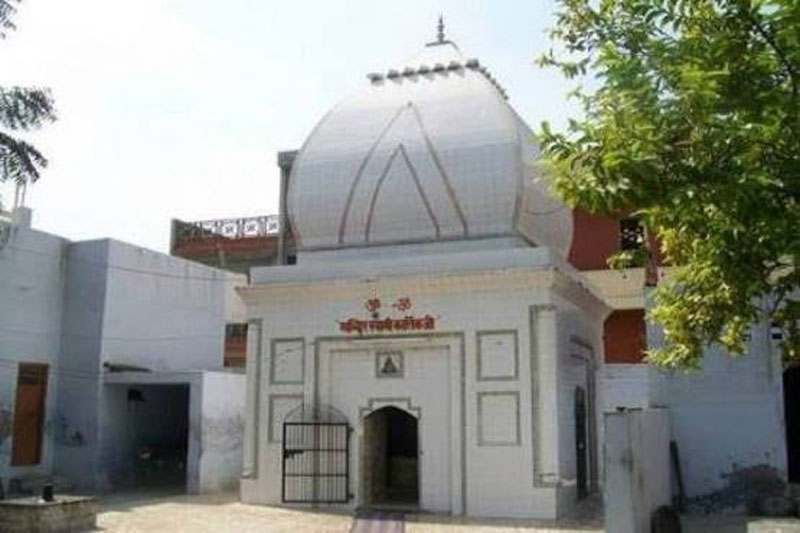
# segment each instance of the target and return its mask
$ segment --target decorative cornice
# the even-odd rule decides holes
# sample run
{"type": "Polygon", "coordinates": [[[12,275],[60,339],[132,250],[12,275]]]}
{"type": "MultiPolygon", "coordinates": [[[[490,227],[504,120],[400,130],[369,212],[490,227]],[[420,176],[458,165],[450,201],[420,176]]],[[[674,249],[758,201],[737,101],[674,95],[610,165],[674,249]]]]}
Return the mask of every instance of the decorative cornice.
{"type": "Polygon", "coordinates": [[[437,274],[416,274],[412,275],[282,282],[252,285],[237,290],[246,303],[256,306],[265,302],[272,303],[325,298],[352,298],[354,291],[363,291],[375,286],[380,286],[382,290],[402,292],[411,289],[417,294],[446,294],[470,292],[493,292],[502,290],[531,291],[550,288],[559,296],[587,310],[598,318],[604,318],[610,311],[609,306],[597,295],[577,280],[554,268],[534,269],[500,269],[475,272],[449,272],[437,274]]]}
{"type": "Polygon", "coordinates": [[[508,99],[507,92],[491,74],[488,69],[480,64],[479,60],[474,57],[463,62],[456,60],[450,61],[447,65],[440,63],[436,63],[432,65],[422,64],[416,67],[407,66],[401,71],[393,68],[388,70],[384,73],[376,72],[371,72],[367,74],[368,80],[374,85],[381,84],[385,79],[392,80],[397,80],[419,76],[439,74],[444,74],[451,71],[457,71],[465,69],[469,70],[473,70],[481,74],[498,90],[504,99],[508,99]]]}

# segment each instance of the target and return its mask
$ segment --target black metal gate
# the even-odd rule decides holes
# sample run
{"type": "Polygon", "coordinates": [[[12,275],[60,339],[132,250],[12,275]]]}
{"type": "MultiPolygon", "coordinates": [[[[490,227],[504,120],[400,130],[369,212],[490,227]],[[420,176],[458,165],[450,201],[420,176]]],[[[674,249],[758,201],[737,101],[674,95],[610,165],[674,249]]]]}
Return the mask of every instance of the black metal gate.
{"type": "Polygon", "coordinates": [[[282,501],[286,503],[346,503],[349,499],[349,442],[350,426],[342,416],[330,410],[322,412],[318,409],[303,408],[298,412],[290,413],[283,425],[282,501]]]}

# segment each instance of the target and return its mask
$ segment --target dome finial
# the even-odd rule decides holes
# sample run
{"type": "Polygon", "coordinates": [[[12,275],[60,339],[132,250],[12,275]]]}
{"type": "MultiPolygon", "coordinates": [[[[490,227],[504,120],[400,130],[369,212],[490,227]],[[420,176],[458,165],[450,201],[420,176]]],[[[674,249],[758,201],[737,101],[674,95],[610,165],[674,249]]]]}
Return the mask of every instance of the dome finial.
{"type": "Polygon", "coordinates": [[[437,39],[438,43],[444,43],[445,41],[444,27],[443,16],[444,15],[440,14],[438,19],[437,30],[437,39]]]}

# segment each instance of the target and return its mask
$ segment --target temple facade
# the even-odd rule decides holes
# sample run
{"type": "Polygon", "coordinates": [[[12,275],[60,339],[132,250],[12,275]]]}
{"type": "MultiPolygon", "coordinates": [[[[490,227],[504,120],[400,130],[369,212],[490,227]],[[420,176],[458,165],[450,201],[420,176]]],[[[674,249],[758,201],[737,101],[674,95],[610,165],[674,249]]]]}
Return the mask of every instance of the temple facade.
{"type": "MultiPolygon", "coordinates": [[[[466,56],[441,34],[411,58],[383,72],[369,74],[364,86],[328,112],[296,153],[282,153],[284,201],[280,224],[290,227],[297,264],[252,268],[249,286],[241,290],[248,316],[247,401],[241,498],[244,502],[406,508],[456,514],[553,518],[562,515],[602,484],[602,412],[620,407],[674,406],[672,425],[693,472],[685,474],[690,495],[723,490],[725,469],[764,464],[785,478],[786,454],[782,431],[780,364],[770,345],[768,329],[758,329],[750,359],[743,364],[711,356],[710,373],[688,378],[661,374],[633,356],[659,335],[644,328],[644,275],[640,268],[626,276],[593,265],[603,250],[605,221],[561,205],[540,176],[532,131],[508,103],[506,93],[480,61],[466,56]],[[729,439],[737,413],[758,425],[762,440],[729,439]],[[691,432],[718,431],[720,442],[695,442],[691,432]],[[679,398],[708,399],[701,411],[683,409],[679,398]],[[744,386],[749,396],[746,412],[729,401],[744,386]]],[[[641,239],[636,227],[621,227],[614,222],[611,241],[641,239]]]]}

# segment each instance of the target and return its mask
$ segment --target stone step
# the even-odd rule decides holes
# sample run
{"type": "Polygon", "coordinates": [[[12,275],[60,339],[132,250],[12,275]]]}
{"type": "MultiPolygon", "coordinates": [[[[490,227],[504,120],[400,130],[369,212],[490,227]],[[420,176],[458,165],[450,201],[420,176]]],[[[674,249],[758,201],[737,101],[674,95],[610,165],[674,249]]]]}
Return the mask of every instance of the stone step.
{"type": "Polygon", "coordinates": [[[752,519],[748,521],[747,533],[800,533],[800,520],[788,518],[770,518],[768,519],[752,519]]]}

